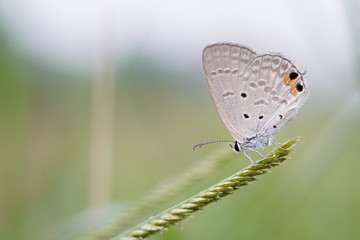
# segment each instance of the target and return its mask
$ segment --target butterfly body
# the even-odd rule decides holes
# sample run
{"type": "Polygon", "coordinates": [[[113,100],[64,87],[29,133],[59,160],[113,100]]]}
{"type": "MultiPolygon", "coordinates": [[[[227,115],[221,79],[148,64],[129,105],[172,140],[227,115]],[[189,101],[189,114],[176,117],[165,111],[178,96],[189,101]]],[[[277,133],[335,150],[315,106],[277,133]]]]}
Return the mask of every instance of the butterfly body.
{"type": "Polygon", "coordinates": [[[261,149],[270,145],[271,144],[272,136],[262,136],[257,134],[254,136],[249,138],[245,138],[242,142],[239,142],[239,140],[236,140],[237,144],[238,144],[240,151],[236,151],[239,152],[241,152],[241,150],[250,151],[261,149]]]}

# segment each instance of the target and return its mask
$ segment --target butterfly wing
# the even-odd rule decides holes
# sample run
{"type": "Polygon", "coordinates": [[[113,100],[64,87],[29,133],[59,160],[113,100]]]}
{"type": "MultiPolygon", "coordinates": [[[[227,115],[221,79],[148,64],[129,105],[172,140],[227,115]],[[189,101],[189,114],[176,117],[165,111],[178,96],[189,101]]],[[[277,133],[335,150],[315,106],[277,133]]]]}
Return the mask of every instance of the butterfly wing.
{"type": "Polygon", "coordinates": [[[234,138],[238,140],[242,137],[239,131],[240,117],[237,111],[239,108],[237,98],[238,93],[237,90],[243,74],[252,60],[256,57],[256,53],[248,48],[240,45],[227,43],[219,43],[208,46],[204,49],[202,57],[203,59],[203,66],[210,94],[224,124],[234,138]]]}
{"type": "Polygon", "coordinates": [[[239,122],[242,127],[240,134],[245,137],[249,138],[254,137],[254,133],[258,136],[271,137],[279,132],[290,120],[294,118],[307,96],[308,92],[308,87],[302,75],[290,61],[284,57],[276,54],[266,54],[257,56],[253,59],[244,72],[239,82],[237,101],[236,105],[238,108],[239,122]]]}

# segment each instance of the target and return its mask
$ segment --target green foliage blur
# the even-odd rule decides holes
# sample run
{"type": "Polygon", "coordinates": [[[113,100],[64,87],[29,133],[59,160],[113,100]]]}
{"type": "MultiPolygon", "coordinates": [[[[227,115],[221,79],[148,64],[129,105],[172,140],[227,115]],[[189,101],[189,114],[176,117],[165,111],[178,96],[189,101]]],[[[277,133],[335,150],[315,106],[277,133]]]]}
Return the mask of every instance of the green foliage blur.
{"type": "MultiPolygon", "coordinates": [[[[54,231],[60,239],[72,239],[72,235],[62,228],[70,219],[89,210],[88,206],[89,176],[88,167],[91,121],[92,87],[91,74],[80,74],[66,73],[31,61],[18,53],[4,34],[0,34],[0,239],[53,239],[54,231]]],[[[276,138],[280,143],[298,136],[302,137],[291,160],[257,182],[220,202],[212,205],[179,227],[174,227],[153,239],[173,240],[196,239],[360,239],[360,179],[359,175],[360,99],[358,87],[354,86],[351,91],[338,87],[344,98],[335,101],[325,94],[319,97],[313,91],[295,120],[276,138]]],[[[118,67],[116,71],[113,142],[113,158],[111,170],[111,203],[124,209],[140,200],[162,181],[180,175],[205,156],[220,148],[227,148],[227,144],[209,145],[197,151],[192,150],[193,145],[207,140],[226,139],[230,137],[220,120],[207,92],[202,73],[201,63],[181,74],[163,68],[161,62],[154,62],[150,59],[130,59],[127,64],[118,67]]],[[[239,170],[249,163],[245,156],[234,154],[234,161],[215,172],[208,181],[197,184],[167,204],[154,210],[153,214],[158,212],[239,170]]],[[[309,86],[318,79],[312,79],[309,72],[307,79],[309,86]]],[[[81,228],[80,224],[70,224],[70,230],[81,228]]],[[[356,81],[360,81],[360,75],[355,75],[356,81]]],[[[270,151],[271,146],[263,152],[270,151]]]]}

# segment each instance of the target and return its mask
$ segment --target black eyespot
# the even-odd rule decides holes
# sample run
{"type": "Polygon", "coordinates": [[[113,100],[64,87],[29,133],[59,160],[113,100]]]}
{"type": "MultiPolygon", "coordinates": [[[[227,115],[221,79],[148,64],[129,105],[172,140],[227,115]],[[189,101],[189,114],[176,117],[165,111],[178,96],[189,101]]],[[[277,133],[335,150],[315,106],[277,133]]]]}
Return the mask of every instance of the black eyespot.
{"type": "Polygon", "coordinates": [[[278,127],[275,125],[273,125],[274,130],[276,128],[278,127]]]}
{"type": "Polygon", "coordinates": [[[257,118],[262,119],[263,119],[263,116],[262,115],[257,118]]]}
{"type": "Polygon", "coordinates": [[[248,97],[247,96],[247,94],[243,92],[242,94],[241,92],[241,97],[244,98],[248,97]]]}
{"type": "Polygon", "coordinates": [[[304,87],[303,86],[301,83],[298,83],[296,86],[296,88],[298,92],[302,92],[304,87]]]}
{"type": "Polygon", "coordinates": [[[245,119],[246,118],[249,118],[249,115],[248,114],[244,114],[245,119]]]}
{"type": "Polygon", "coordinates": [[[297,78],[299,74],[296,72],[291,72],[289,75],[290,80],[293,80],[297,78]]]}
{"type": "Polygon", "coordinates": [[[283,115],[279,115],[279,118],[282,119],[283,117],[283,115]]]}

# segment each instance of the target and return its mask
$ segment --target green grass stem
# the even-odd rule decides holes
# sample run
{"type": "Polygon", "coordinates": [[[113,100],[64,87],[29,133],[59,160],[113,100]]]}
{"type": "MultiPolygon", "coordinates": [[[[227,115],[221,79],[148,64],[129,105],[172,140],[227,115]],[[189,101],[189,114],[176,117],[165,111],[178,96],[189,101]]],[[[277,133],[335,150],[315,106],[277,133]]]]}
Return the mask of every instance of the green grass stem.
{"type": "Polygon", "coordinates": [[[123,233],[111,239],[132,240],[138,240],[146,238],[157,233],[163,232],[173,225],[179,223],[211,203],[218,201],[238,189],[249,184],[257,179],[257,176],[262,175],[270,171],[270,169],[282,163],[287,159],[287,155],[293,151],[288,149],[292,146],[300,139],[296,138],[289,141],[276,148],[262,159],[258,160],[253,164],[246,167],[240,171],[220,182],[197,194],[184,201],[145,221],[123,233]]]}

